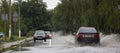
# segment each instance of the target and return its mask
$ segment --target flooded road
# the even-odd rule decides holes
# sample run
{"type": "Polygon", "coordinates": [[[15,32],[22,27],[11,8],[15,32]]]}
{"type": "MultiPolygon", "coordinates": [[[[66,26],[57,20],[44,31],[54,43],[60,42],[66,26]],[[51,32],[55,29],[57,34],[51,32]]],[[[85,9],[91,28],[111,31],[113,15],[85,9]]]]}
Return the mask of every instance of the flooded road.
{"type": "Polygon", "coordinates": [[[51,46],[50,44],[50,40],[47,40],[47,42],[42,42],[44,41],[37,40],[37,41],[35,44],[33,41],[27,42],[26,43],[24,46],[20,46],[14,50],[7,52],[5,53],[120,53],[120,45],[118,41],[117,43],[117,36],[112,36],[114,35],[108,36],[107,36],[101,39],[101,45],[99,46],[82,46],[76,47],[74,43],[74,36],[70,35],[66,36],[59,36],[62,34],[57,34],[55,35],[54,35],[51,41],[51,46]]]}

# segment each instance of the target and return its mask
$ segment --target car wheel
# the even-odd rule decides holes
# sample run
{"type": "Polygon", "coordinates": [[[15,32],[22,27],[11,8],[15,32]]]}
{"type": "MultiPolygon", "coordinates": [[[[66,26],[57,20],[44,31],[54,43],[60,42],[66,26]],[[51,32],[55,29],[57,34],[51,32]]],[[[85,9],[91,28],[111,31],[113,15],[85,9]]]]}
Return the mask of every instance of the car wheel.
{"type": "Polygon", "coordinates": [[[97,46],[100,46],[100,42],[98,41],[99,42],[95,42],[96,47],[97,46]]]}
{"type": "Polygon", "coordinates": [[[79,44],[77,40],[75,40],[75,46],[79,46],[79,44]]]}
{"type": "Polygon", "coordinates": [[[44,42],[46,42],[46,39],[44,39],[44,42]]]}
{"type": "Polygon", "coordinates": [[[99,47],[100,45],[100,41],[99,39],[96,43],[99,47]]]}
{"type": "Polygon", "coordinates": [[[99,46],[100,46],[100,42],[96,44],[98,45],[99,46]]]}
{"type": "Polygon", "coordinates": [[[34,40],[34,44],[36,42],[35,38],[34,40]]]}

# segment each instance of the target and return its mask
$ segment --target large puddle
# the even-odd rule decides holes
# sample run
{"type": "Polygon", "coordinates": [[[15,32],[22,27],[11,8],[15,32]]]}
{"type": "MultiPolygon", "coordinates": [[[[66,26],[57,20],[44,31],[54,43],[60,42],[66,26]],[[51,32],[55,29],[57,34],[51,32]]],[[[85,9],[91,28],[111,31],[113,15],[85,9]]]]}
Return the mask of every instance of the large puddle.
{"type": "MultiPolygon", "coordinates": [[[[12,52],[23,51],[29,51],[30,49],[30,47],[34,47],[47,48],[52,48],[50,47],[45,47],[51,45],[47,43],[49,42],[44,42],[41,40],[37,40],[35,44],[33,41],[31,41],[25,42],[25,43],[12,50],[12,52]]],[[[49,40],[48,39],[48,41],[49,41],[49,40]]]]}
{"type": "Polygon", "coordinates": [[[120,53],[120,46],[118,38],[118,36],[114,35],[116,36],[112,35],[110,35],[108,36],[102,37],[101,40],[101,45],[99,46],[90,46],[92,45],[88,46],[90,45],[85,46],[87,45],[80,47],[82,46],[76,47],[75,46],[74,42],[73,38],[74,40],[73,36],[55,36],[52,40],[52,47],[49,47],[49,46],[48,42],[44,42],[39,40],[35,43],[32,41],[27,42],[23,45],[18,47],[11,52],[12,53],[120,53]]]}

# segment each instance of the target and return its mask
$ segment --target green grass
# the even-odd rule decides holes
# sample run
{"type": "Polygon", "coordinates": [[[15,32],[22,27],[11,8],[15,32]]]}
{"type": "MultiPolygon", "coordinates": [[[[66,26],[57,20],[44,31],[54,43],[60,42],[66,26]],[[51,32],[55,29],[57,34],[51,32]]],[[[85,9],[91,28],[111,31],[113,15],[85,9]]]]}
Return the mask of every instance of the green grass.
{"type": "Polygon", "coordinates": [[[18,48],[17,47],[25,45],[26,41],[27,42],[31,40],[25,40],[25,42],[21,42],[20,44],[13,45],[8,48],[4,48],[0,46],[0,53],[11,50],[18,48]]]}
{"type": "Polygon", "coordinates": [[[28,38],[28,37],[23,36],[25,37],[22,36],[20,39],[18,36],[15,35],[11,37],[11,38],[10,40],[8,36],[6,36],[2,38],[0,38],[0,45],[4,43],[2,42],[12,42],[17,41],[28,38]]]}
{"type": "Polygon", "coordinates": [[[12,36],[10,40],[9,37],[4,37],[2,40],[2,42],[12,42],[23,39],[27,38],[28,37],[23,37],[19,38],[18,36],[12,36]]]}
{"type": "Polygon", "coordinates": [[[3,48],[1,49],[0,47],[0,52],[3,52],[15,49],[16,48],[19,46],[21,46],[23,43],[19,44],[13,45],[11,47],[7,48],[3,48]]]}
{"type": "MultiPolygon", "coordinates": [[[[9,40],[9,37],[0,38],[3,39],[1,41],[4,42],[12,42],[24,39],[29,38],[27,37],[23,37],[19,38],[18,36],[14,36],[10,39],[12,40],[9,40]]],[[[3,48],[1,45],[3,43],[0,42],[0,49],[0,53],[3,52],[16,48],[18,46],[23,45],[23,43],[14,45],[10,46],[12,47],[7,48],[3,48]]]]}
{"type": "Polygon", "coordinates": [[[9,37],[5,36],[7,37],[0,37],[0,51],[2,47],[1,44],[2,46],[3,42],[12,42],[20,40],[27,38],[28,37],[23,37],[19,38],[18,36],[14,36],[10,39],[12,40],[9,40],[9,37]]]}

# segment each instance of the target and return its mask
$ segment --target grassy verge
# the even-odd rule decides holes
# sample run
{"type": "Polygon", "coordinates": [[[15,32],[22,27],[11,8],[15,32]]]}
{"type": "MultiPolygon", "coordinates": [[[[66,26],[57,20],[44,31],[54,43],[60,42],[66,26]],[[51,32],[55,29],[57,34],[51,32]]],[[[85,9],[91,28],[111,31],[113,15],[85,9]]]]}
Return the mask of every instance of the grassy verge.
{"type": "Polygon", "coordinates": [[[20,38],[17,36],[12,36],[10,40],[9,37],[5,36],[6,37],[0,38],[0,44],[2,44],[4,42],[12,42],[24,39],[28,38],[30,37],[23,36],[20,38]]]}
{"type": "MultiPolygon", "coordinates": [[[[9,39],[10,38],[6,36],[4,37],[0,37],[0,53],[2,49],[2,51],[4,51],[5,49],[5,51],[10,49],[8,48],[4,48],[3,50],[3,47],[1,46],[4,42],[5,43],[13,42],[21,40],[28,38],[29,37],[23,37],[19,38],[18,36],[12,36],[10,41],[9,39]]],[[[15,48],[13,46],[15,45],[11,46],[10,48],[15,48]]]]}
{"type": "Polygon", "coordinates": [[[15,49],[17,47],[22,45],[24,43],[19,43],[21,44],[12,45],[11,47],[7,48],[2,48],[1,47],[0,52],[3,52],[15,49]]]}
{"type": "Polygon", "coordinates": [[[3,42],[12,42],[23,39],[27,38],[28,37],[23,37],[19,38],[18,36],[15,36],[11,37],[10,41],[9,38],[10,37],[5,37],[3,38],[3,42]]]}
{"type": "MultiPolygon", "coordinates": [[[[24,42],[32,41],[30,40],[26,40],[24,41],[19,44],[13,45],[8,48],[4,48],[0,46],[0,53],[4,52],[15,49],[20,46],[22,46],[26,43],[24,42]]],[[[25,36],[25,38],[26,38],[26,37],[25,36]]]]}

